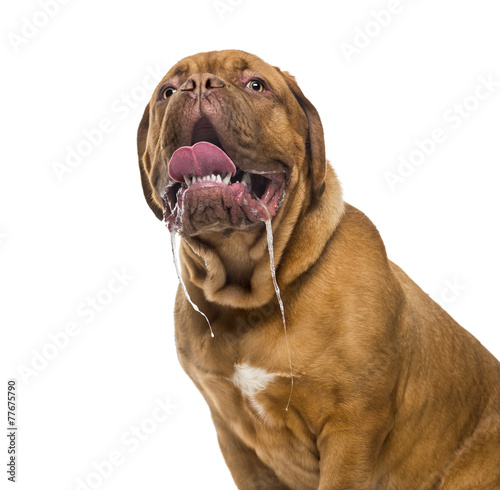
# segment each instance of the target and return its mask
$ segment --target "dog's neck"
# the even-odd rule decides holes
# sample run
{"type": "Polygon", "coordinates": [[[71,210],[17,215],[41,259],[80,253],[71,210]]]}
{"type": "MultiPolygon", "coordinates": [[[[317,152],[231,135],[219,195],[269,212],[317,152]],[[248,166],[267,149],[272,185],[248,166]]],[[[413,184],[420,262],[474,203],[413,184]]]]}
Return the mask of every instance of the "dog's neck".
{"type": "Polygon", "coordinates": [[[197,238],[184,238],[181,244],[181,257],[183,268],[188,270],[182,275],[202,290],[206,299],[213,303],[235,307],[255,307],[265,303],[270,299],[272,291],[268,291],[264,285],[262,279],[265,275],[270,276],[264,223],[262,227],[251,232],[235,232],[228,236],[208,234],[203,234],[203,239],[197,238]]]}
{"type": "Polygon", "coordinates": [[[258,229],[251,232],[246,231],[234,232],[226,235],[222,234],[204,234],[201,242],[209,249],[215,251],[225,271],[227,284],[233,284],[248,288],[251,282],[251,278],[254,272],[256,260],[262,256],[265,251],[265,244],[262,239],[262,226],[258,229]]]}
{"type": "MultiPolygon", "coordinates": [[[[184,279],[201,289],[209,302],[235,308],[254,308],[268,303],[274,296],[265,224],[249,232],[234,232],[226,236],[222,234],[204,234],[203,239],[186,237],[182,240],[181,253],[184,279]]],[[[334,230],[340,221],[344,208],[340,186],[332,169],[328,167],[326,187],[325,193],[319,202],[304,209],[304,197],[295,192],[287,204],[288,209],[282,220],[279,213],[273,221],[274,251],[276,270],[279,287],[283,290],[315,264],[334,230]],[[310,243],[314,239],[314,247],[305,248],[299,244],[310,243]]]]}

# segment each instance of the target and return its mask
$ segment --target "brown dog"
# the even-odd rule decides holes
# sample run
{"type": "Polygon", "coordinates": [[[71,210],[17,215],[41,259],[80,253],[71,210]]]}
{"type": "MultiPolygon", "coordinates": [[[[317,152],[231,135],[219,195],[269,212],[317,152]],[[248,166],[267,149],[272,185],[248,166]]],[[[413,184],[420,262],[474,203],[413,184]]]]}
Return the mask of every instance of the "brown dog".
{"type": "Polygon", "coordinates": [[[413,283],[402,270],[389,261],[377,229],[360,211],[344,203],[335,173],[326,162],[322,126],[317,112],[289,74],[267,64],[255,56],[237,50],[203,53],[182,60],[165,75],[146,109],[137,134],[143,193],[155,214],[181,235],[182,274],[190,297],[210,321],[215,335],[212,339],[205,318],[192,307],[179,287],[175,308],[176,340],[180,362],[209,404],[223,454],[239,489],[451,489],[500,489],[500,365],[488,351],[413,283]],[[287,337],[272,280],[264,220],[272,219],[276,271],[287,323],[287,337]]]}

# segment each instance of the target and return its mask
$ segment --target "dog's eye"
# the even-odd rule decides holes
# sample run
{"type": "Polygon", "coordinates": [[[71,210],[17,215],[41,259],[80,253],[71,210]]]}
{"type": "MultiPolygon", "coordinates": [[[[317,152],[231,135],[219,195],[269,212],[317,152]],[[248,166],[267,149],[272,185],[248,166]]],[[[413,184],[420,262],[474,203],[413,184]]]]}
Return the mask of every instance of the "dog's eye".
{"type": "Polygon", "coordinates": [[[168,87],[164,89],[163,88],[162,97],[163,99],[167,99],[168,98],[176,92],[176,89],[172,87],[168,87]]]}
{"type": "Polygon", "coordinates": [[[261,81],[255,80],[250,80],[252,81],[248,82],[247,87],[254,91],[259,92],[263,92],[264,90],[264,86],[261,81]]]}

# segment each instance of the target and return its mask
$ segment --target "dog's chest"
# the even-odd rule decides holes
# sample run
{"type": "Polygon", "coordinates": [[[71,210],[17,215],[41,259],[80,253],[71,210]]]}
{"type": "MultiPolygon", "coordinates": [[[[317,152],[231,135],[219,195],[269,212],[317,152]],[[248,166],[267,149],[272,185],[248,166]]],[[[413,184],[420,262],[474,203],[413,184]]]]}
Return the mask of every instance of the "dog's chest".
{"type": "Polygon", "coordinates": [[[289,488],[304,490],[318,488],[319,460],[314,438],[294,402],[294,395],[300,396],[300,388],[295,386],[289,410],[286,410],[290,392],[290,376],[243,362],[234,364],[234,368],[231,376],[210,376],[205,373],[201,382],[206,398],[213,410],[215,410],[235,437],[254,450],[259,459],[272,469],[275,473],[289,488]]]}
{"type": "Polygon", "coordinates": [[[272,346],[270,341],[255,337],[252,342],[247,340],[246,345],[261,345],[259,352],[246,350],[244,345],[226,342],[193,342],[191,337],[185,344],[178,342],[179,359],[184,368],[202,392],[214,416],[214,421],[220,420],[233,437],[252,449],[260,460],[270,467],[288,488],[305,490],[318,488],[319,456],[309,417],[311,411],[309,391],[310,385],[297,368],[294,372],[294,384],[289,409],[287,407],[291,391],[291,377],[287,369],[286,351],[272,346]],[[307,399],[307,408],[303,403],[307,399]]]}
{"type": "Polygon", "coordinates": [[[262,419],[267,417],[265,405],[259,401],[259,395],[264,395],[269,384],[274,382],[279,375],[268,372],[264,369],[257,367],[253,367],[245,362],[241,364],[236,364],[234,368],[234,374],[230,380],[233,384],[249,402],[256,412],[262,419]]]}

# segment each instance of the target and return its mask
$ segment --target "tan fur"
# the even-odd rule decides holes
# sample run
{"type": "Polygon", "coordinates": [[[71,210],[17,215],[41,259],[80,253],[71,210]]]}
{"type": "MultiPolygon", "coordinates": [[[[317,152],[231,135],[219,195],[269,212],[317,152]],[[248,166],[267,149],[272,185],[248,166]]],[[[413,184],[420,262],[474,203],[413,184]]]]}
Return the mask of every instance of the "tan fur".
{"type": "MultiPolygon", "coordinates": [[[[180,362],[209,404],[223,454],[239,489],[357,489],[500,489],[500,365],[491,354],[412,282],[402,270],[388,260],[382,240],[373,224],[358,210],[343,202],[337,177],[324,158],[323,134],[318,114],[290,75],[266,64],[258,58],[235,50],[200,54],[181,61],[166,76],[160,86],[174,79],[181,84],[194,73],[212,73],[227,83],[213,103],[225,115],[242,89],[237,82],[245,69],[264,77],[275,90],[275,96],[255,104],[252,115],[264,131],[249,147],[255,158],[274,152],[291,162],[285,199],[272,223],[278,282],[285,307],[294,380],[290,409],[285,411],[290,391],[290,372],[281,316],[271,279],[264,223],[233,230],[211,227],[181,234],[182,273],[190,296],[211,321],[215,336],[212,340],[204,318],[192,308],[179,288],[175,306],[176,340],[180,362]],[[235,366],[250,366],[266,373],[261,390],[243,392],[245,368],[235,373],[235,366]]],[[[147,200],[157,217],[162,217],[161,191],[168,179],[166,155],[171,154],[176,144],[168,130],[170,121],[182,126],[188,112],[173,103],[162,109],[155,106],[156,90],[139,128],[138,141],[142,181],[147,200]]],[[[238,135],[228,134],[229,147],[238,135]]]]}

